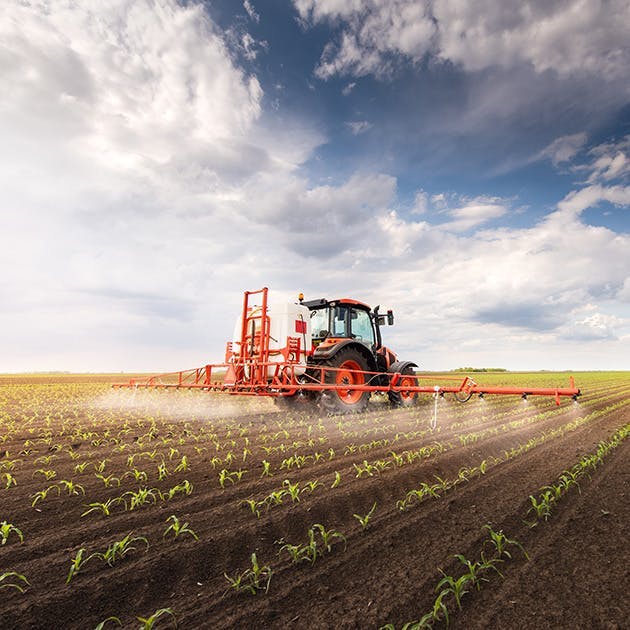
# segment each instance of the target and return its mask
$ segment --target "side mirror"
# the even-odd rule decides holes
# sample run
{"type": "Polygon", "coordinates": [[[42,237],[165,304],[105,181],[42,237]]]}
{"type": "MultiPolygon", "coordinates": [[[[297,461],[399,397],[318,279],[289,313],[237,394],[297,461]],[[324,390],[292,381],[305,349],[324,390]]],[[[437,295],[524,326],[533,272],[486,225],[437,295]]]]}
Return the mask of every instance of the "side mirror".
{"type": "Polygon", "coordinates": [[[388,325],[393,325],[394,323],[394,315],[392,310],[391,309],[387,311],[387,321],[388,325]]]}
{"type": "Polygon", "coordinates": [[[376,319],[379,326],[381,326],[385,325],[386,317],[385,315],[378,315],[376,319]]]}

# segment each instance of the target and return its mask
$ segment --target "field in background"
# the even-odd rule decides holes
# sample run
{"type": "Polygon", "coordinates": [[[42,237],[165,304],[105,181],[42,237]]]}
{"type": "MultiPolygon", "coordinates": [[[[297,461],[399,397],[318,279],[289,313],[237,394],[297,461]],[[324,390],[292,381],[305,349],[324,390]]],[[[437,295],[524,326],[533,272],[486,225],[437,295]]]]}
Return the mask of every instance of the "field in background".
{"type": "MultiPolygon", "coordinates": [[[[434,402],[427,396],[414,408],[391,410],[383,399],[375,398],[366,414],[330,417],[278,410],[270,400],[191,392],[111,391],[109,383],[128,379],[128,375],[0,375],[0,628],[91,628],[112,615],[131,629],[160,609],[170,608],[180,627],[219,628],[301,627],[306,628],[375,628],[424,619],[425,626],[444,625],[447,615],[454,628],[624,627],[629,610],[626,602],[629,474],[630,373],[575,373],[576,384],[584,392],[579,404],[544,398],[490,397],[461,404],[447,398],[439,401],[437,429],[429,429],[434,402]]],[[[567,386],[568,373],[481,373],[471,375],[479,383],[496,385],[567,386]]],[[[164,613],[154,627],[174,627],[171,615],[164,613]]],[[[104,627],[119,627],[112,619],[104,627]]]]}

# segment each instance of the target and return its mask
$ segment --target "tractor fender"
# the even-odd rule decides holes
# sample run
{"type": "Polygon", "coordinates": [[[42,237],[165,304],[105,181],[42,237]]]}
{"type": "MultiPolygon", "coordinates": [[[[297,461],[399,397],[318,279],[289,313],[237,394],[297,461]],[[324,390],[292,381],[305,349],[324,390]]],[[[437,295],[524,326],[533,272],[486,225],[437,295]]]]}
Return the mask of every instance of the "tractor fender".
{"type": "Polygon", "coordinates": [[[329,359],[338,353],[342,349],[351,347],[365,356],[370,371],[377,371],[377,367],[375,357],[365,345],[351,339],[347,339],[336,344],[323,349],[317,348],[312,355],[312,359],[316,362],[324,361],[329,359]]]}
{"type": "Polygon", "coordinates": [[[414,362],[408,361],[395,361],[388,369],[388,373],[399,373],[403,374],[407,368],[417,368],[418,366],[414,362]]]}

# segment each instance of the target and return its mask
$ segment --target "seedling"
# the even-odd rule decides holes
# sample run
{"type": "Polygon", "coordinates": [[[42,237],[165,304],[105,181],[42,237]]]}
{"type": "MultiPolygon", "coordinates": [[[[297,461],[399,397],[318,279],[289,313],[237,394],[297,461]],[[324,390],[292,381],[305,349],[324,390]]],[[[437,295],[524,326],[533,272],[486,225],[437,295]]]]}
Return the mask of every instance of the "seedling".
{"type": "Polygon", "coordinates": [[[331,486],[331,489],[336,488],[339,484],[341,480],[341,476],[339,472],[337,471],[335,471],[335,478],[331,486]]]}
{"type": "Polygon", "coordinates": [[[181,524],[179,520],[176,515],[172,515],[166,520],[167,524],[170,520],[172,523],[168,526],[163,535],[164,538],[171,530],[176,538],[181,534],[188,534],[192,536],[195,540],[198,540],[198,537],[194,531],[188,527],[188,522],[181,524]]]}
{"type": "Polygon", "coordinates": [[[465,587],[467,583],[471,581],[473,577],[468,573],[464,574],[457,579],[456,579],[440,570],[440,571],[444,577],[437,584],[436,591],[442,589],[441,593],[453,593],[458,607],[461,611],[461,599],[463,595],[469,592],[465,587]]]}
{"type": "Polygon", "coordinates": [[[30,584],[25,576],[13,571],[9,571],[2,574],[0,574],[0,589],[5,588],[14,588],[23,593],[30,584]]]}
{"type": "Polygon", "coordinates": [[[251,553],[251,558],[252,568],[246,570],[242,573],[237,575],[233,578],[224,573],[224,576],[229,584],[229,588],[233,588],[238,592],[244,591],[249,591],[252,595],[256,595],[259,591],[264,590],[266,594],[269,588],[270,582],[273,572],[269,566],[260,566],[255,553],[251,553]]]}
{"type": "Polygon", "coordinates": [[[520,543],[515,540],[508,539],[503,532],[503,530],[499,530],[498,532],[494,532],[490,525],[487,524],[482,527],[488,530],[490,537],[489,541],[495,547],[499,558],[503,555],[507,556],[509,558],[513,558],[507,548],[510,545],[518,547],[523,553],[528,560],[530,558],[520,543]]]}
{"type": "Polygon", "coordinates": [[[67,585],[83,568],[92,558],[99,557],[103,557],[98,553],[94,553],[90,555],[84,559],[83,556],[85,552],[85,548],[80,548],[75,557],[71,561],[71,566],[66,581],[67,585]]]}
{"type": "Polygon", "coordinates": [[[16,534],[20,539],[22,544],[24,539],[22,531],[12,524],[5,521],[0,522],[0,543],[3,547],[7,543],[9,536],[12,532],[16,534]]]}
{"type": "Polygon", "coordinates": [[[96,502],[88,504],[87,506],[89,509],[82,513],[81,516],[82,517],[87,515],[94,511],[99,511],[106,516],[110,516],[111,512],[111,508],[119,503],[125,500],[121,497],[116,497],[108,499],[104,502],[96,502]]]}
{"type": "Polygon", "coordinates": [[[109,616],[111,617],[108,617],[102,621],[96,626],[94,630],[103,630],[103,629],[107,623],[112,622],[114,622],[118,624],[116,625],[122,626],[122,622],[121,621],[118,617],[114,616],[109,616]]]}
{"type": "Polygon", "coordinates": [[[134,543],[139,541],[145,543],[146,547],[146,551],[148,551],[149,545],[148,541],[145,537],[139,536],[131,538],[131,532],[122,539],[111,544],[103,554],[97,554],[110,566],[114,565],[118,558],[123,558],[131,551],[135,550],[134,543]]]}
{"type": "Polygon", "coordinates": [[[355,513],[353,515],[360,523],[363,529],[366,529],[369,523],[369,521],[374,512],[376,508],[377,503],[375,502],[369,512],[364,516],[355,513]]]}
{"type": "Polygon", "coordinates": [[[140,617],[136,617],[139,622],[141,622],[140,630],[151,630],[159,618],[166,614],[171,616],[176,627],[177,625],[175,616],[173,612],[170,608],[157,609],[151,616],[146,618],[140,617]]]}

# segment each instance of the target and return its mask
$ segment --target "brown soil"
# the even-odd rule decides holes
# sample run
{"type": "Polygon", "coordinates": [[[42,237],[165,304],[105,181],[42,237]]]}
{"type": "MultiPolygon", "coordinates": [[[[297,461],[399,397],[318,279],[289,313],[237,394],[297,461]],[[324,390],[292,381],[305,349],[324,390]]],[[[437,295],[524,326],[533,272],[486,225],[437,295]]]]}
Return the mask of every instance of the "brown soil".
{"type": "MultiPolygon", "coordinates": [[[[626,440],[605,459],[605,463],[560,500],[548,521],[529,528],[529,497],[629,422],[630,404],[610,410],[610,406],[630,399],[627,375],[593,378],[579,406],[565,402],[557,410],[550,399],[522,402],[512,397],[466,403],[440,402],[438,431],[430,432],[431,399],[411,409],[390,410],[384,401],[374,401],[367,413],[350,417],[322,417],[277,411],[271,401],[228,399],[187,392],[110,392],[106,377],[38,377],[32,380],[0,377],[0,519],[21,528],[24,544],[12,533],[0,550],[0,574],[10,570],[27,576],[31,586],[23,594],[12,588],[0,588],[0,628],[92,628],[113,614],[129,629],[160,608],[171,608],[180,628],[377,628],[391,622],[397,629],[431,610],[442,571],[455,576],[461,566],[453,557],[457,552],[472,560],[488,553],[486,523],[521,542],[530,560],[517,550],[485,584],[463,597],[461,610],[449,599],[450,625],[456,628],[628,628],[629,445],[626,440]],[[166,491],[186,479],[192,483],[194,492],[129,510],[118,504],[109,517],[95,513],[82,517],[87,505],[145,487],[166,491]],[[454,479],[463,466],[476,466],[493,457],[502,458],[479,477],[401,512],[396,504],[408,491],[439,478],[454,479]],[[293,563],[277,542],[306,543],[309,528],[317,522],[344,534],[346,540],[311,562],[293,563]],[[96,557],[66,585],[71,560],[82,547],[86,555],[103,550],[130,532],[149,540],[110,566],[96,557]],[[249,569],[251,553],[274,570],[267,593],[235,592],[224,578],[249,569]],[[315,479],[321,484],[294,503],[288,497],[256,518],[243,500],[261,499],[282,487],[285,478],[302,487],[315,479]],[[82,485],[86,496],[52,492],[32,507],[34,494],[64,479],[82,485]],[[198,536],[163,537],[169,515],[188,523],[198,536]],[[545,435],[549,437],[521,455],[505,460],[505,451],[545,435]],[[219,471],[246,469],[241,481],[219,486],[219,471]],[[391,451],[399,455],[429,447],[413,462],[396,467],[391,451]],[[103,476],[116,475],[122,485],[106,487],[94,470],[104,459],[103,476]],[[390,462],[383,471],[357,475],[357,469],[380,460],[390,462]],[[295,454],[310,457],[299,467],[281,468],[283,460],[295,454]],[[366,530],[353,514],[365,515],[377,503],[366,530]],[[134,467],[147,473],[148,481],[136,481],[129,471],[134,467]],[[163,462],[170,474],[159,481],[157,465],[163,462]],[[190,469],[174,472],[185,454],[190,469]],[[263,459],[269,462],[273,476],[263,476],[263,459]],[[5,489],[6,471],[18,484],[5,489]],[[46,482],[42,470],[55,470],[56,476],[46,482]],[[340,486],[330,489],[337,471],[341,474],[340,486]],[[561,436],[551,433],[564,425],[567,429],[561,436]]],[[[155,627],[175,627],[165,615],[155,627]]]]}

